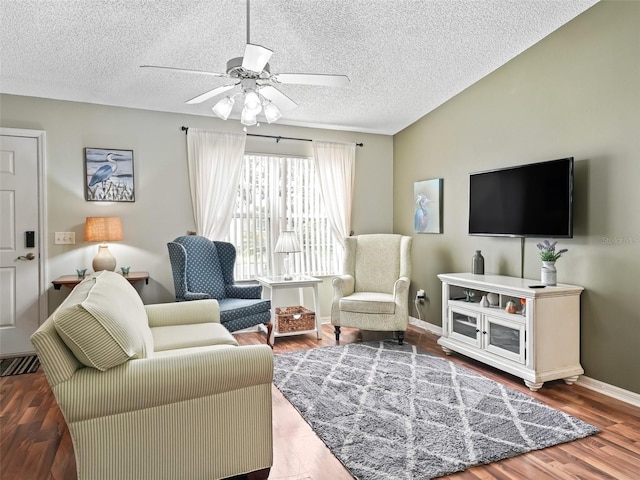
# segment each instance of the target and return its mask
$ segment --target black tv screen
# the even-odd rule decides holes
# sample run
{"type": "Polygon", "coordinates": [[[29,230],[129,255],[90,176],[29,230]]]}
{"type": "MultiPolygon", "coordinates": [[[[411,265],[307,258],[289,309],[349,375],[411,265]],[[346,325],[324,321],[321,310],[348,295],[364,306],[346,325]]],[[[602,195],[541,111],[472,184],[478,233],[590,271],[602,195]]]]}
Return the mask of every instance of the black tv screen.
{"type": "Polygon", "coordinates": [[[573,157],[489,171],[470,174],[469,205],[469,235],[492,236],[569,238],[573,237],[572,212],[573,180],[573,157]]]}

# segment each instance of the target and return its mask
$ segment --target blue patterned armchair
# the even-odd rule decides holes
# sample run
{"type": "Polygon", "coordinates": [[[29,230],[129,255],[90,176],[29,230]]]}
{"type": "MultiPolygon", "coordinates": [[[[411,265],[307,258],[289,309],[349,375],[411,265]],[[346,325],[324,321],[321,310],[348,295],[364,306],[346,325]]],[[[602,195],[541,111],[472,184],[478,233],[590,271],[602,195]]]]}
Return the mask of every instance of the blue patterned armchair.
{"type": "Polygon", "coordinates": [[[261,298],[262,287],[258,285],[235,285],[233,272],[236,256],[236,249],[231,243],[210,240],[201,236],[188,235],[179,237],[167,244],[173,273],[176,301],[186,301],[212,298],[218,301],[220,309],[220,323],[231,332],[262,324],[271,327],[270,301],[261,298]]]}

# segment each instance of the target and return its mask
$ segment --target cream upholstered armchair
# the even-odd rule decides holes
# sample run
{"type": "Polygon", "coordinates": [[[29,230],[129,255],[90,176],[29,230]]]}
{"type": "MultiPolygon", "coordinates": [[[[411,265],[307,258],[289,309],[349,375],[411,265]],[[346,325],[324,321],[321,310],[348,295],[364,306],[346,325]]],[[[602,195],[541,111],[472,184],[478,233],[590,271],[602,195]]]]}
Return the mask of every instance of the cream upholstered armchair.
{"type": "Polygon", "coordinates": [[[397,332],[399,344],[404,342],[404,334],[408,325],[408,302],[411,268],[410,254],[412,241],[411,237],[392,234],[370,234],[349,237],[345,238],[345,252],[343,274],[333,279],[334,290],[331,313],[331,321],[334,326],[336,341],[339,341],[341,326],[352,327],[367,330],[397,332]]]}
{"type": "Polygon", "coordinates": [[[250,478],[266,479],[273,460],[271,386],[273,374],[273,353],[267,345],[241,346],[220,322],[218,302],[212,299],[187,302],[144,305],[135,289],[118,273],[103,271],[90,276],[74,288],[68,297],[31,337],[47,379],[67,423],[73,443],[78,480],[137,480],[216,479],[249,473],[250,478]]]}

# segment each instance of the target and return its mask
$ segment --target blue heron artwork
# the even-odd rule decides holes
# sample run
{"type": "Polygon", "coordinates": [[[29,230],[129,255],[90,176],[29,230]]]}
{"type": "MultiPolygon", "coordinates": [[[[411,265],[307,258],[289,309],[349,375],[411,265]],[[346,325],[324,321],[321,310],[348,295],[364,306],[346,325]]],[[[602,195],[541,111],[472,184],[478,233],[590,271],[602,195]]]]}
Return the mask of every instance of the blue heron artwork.
{"type": "Polygon", "coordinates": [[[414,231],[417,233],[442,233],[442,224],[441,220],[442,204],[442,179],[433,179],[414,183],[414,231]]]}
{"type": "Polygon", "coordinates": [[[85,196],[87,201],[104,201],[131,202],[135,201],[135,194],[133,168],[133,150],[126,150],[91,148],[85,148],[85,165],[86,181],[85,196]]]}

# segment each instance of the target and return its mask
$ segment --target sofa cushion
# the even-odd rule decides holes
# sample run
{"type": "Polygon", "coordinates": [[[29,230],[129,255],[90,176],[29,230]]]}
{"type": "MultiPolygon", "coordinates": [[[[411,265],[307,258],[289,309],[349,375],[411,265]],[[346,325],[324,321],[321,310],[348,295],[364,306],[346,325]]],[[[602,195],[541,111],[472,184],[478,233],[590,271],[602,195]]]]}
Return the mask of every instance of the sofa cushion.
{"type": "Polygon", "coordinates": [[[64,342],[82,364],[103,371],[123,363],[132,358],[143,358],[151,356],[153,351],[153,338],[150,330],[144,305],[137,292],[125,278],[115,272],[103,271],[92,274],[74,288],[72,292],[52,315],[55,328],[64,342]]]}
{"type": "Polygon", "coordinates": [[[211,345],[196,347],[192,347],[154,352],[154,359],[166,357],[179,356],[185,356],[193,354],[197,354],[203,352],[210,352],[225,349],[233,349],[237,347],[233,345],[223,344],[219,345],[211,345]]]}
{"type": "Polygon", "coordinates": [[[358,313],[375,314],[394,314],[395,310],[395,304],[393,295],[384,293],[364,292],[357,292],[349,296],[341,298],[339,302],[339,307],[341,311],[345,311],[358,313]]]}
{"type": "Polygon", "coordinates": [[[197,324],[186,324],[155,327],[151,328],[154,344],[154,352],[194,347],[218,345],[224,345],[239,346],[236,340],[225,327],[218,323],[199,323],[197,324]]]}
{"type": "Polygon", "coordinates": [[[270,301],[265,299],[228,298],[223,298],[218,300],[220,311],[220,320],[223,324],[230,321],[264,312],[270,312],[270,301]]]}

